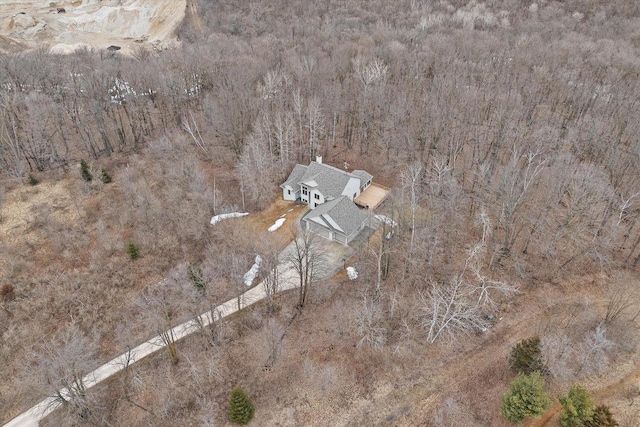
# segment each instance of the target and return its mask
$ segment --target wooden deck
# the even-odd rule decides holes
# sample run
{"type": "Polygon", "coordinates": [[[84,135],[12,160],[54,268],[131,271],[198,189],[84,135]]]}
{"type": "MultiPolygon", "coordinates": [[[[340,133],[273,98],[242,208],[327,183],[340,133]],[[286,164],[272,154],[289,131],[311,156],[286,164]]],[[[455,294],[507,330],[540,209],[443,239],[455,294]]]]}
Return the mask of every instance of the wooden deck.
{"type": "Polygon", "coordinates": [[[385,200],[389,193],[390,189],[381,185],[373,183],[353,201],[358,206],[371,210],[376,208],[385,200]]]}

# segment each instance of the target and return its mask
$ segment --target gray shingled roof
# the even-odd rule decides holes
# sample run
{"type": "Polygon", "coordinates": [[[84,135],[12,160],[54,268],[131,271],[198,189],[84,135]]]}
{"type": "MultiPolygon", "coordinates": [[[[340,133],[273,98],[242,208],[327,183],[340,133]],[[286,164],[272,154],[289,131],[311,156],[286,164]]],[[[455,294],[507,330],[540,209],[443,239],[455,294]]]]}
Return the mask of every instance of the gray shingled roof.
{"type": "Polygon", "coordinates": [[[371,178],[372,180],[373,176],[367,172],[363,170],[355,170],[351,173],[360,179],[361,181],[361,185],[367,183],[371,178]]]}
{"type": "Polygon", "coordinates": [[[318,185],[318,190],[322,193],[325,198],[336,198],[340,197],[350,178],[357,178],[357,177],[345,171],[341,170],[329,165],[311,162],[304,174],[297,182],[300,184],[311,181],[315,181],[318,185]]]}
{"type": "Polygon", "coordinates": [[[297,190],[299,189],[298,184],[300,180],[307,170],[307,166],[296,164],[288,178],[284,183],[279,186],[283,189],[287,184],[297,190]]]}
{"type": "MultiPolygon", "coordinates": [[[[305,220],[318,217],[329,216],[344,232],[344,234],[348,236],[359,229],[362,224],[367,218],[367,214],[357,208],[355,204],[346,196],[342,196],[334,200],[320,205],[307,213],[304,217],[305,220]]],[[[337,231],[328,223],[322,219],[327,228],[337,231]]]]}

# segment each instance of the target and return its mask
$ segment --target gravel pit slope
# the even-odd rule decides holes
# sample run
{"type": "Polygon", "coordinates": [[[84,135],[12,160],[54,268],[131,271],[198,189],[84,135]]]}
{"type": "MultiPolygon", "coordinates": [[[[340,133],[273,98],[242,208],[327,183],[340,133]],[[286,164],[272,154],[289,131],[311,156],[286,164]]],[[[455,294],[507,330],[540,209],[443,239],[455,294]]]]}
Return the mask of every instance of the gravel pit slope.
{"type": "Polygon", "coordinates": [[[185,18],[188,0],[84,0],[51,2],[31,0],[0,0],[0,51],[13,52],[45,45],[50,47],[55,53],[69,53],[82,46],[104,49],[112,45],[121,47],[123,53],[132,53],[139,45],[150,46],[159,49],[169,48],[176,43],[177,30],[185,18]]]}

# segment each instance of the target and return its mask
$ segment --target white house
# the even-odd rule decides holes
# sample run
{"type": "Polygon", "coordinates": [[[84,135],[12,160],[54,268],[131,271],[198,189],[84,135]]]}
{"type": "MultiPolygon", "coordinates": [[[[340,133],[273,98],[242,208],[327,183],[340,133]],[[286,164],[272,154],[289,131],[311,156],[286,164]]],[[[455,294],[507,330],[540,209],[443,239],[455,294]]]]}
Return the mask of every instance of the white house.
{"type": "Polygon", "coordinates": [[[350,173],[322,163],[322,158],[318,157],[315,162],[311,162],[308,166],[297,164],[292,171],[288,178],[281,186],[284,200],[294,201],[299,200],[308,205],[310,209],[302,218],[303,227],[330,240],[334,240],[346,245],[353,240],[365,226],[369,218],[367,214],[359,209],[352,201],[371,185],[372,175],[363,170],[355,170],[350,173]]]}
{"type": "Polygon", "coordinates": [[[299,199],[313,209],[326,202],[334,200],[342,196],[346,196],[352,201],[367,188],[371,185],[372,175],[363,170],[355,170],[351,173],[339,169],[322,163],[322,158],[318,157],[315,162],[311,162],[308,166],[297,164],[285,182],[279,186],[283,189],[283,196],[284,200],[294,201],[299,199]]]}

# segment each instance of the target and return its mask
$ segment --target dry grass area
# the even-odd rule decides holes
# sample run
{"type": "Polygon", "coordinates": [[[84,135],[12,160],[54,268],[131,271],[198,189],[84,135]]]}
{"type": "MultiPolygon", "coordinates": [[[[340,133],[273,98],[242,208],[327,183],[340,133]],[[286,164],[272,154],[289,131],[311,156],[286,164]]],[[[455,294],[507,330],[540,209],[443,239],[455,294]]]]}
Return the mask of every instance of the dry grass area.
{"type": "MultiPolygon", "coordinates": [[[[426,346],[418,336],[401,338],[379,351],[357,348],[358,336],[353,334],[353,323],[359,309],[359,295],[363,283],[346,281],[325,283],[316,293],[316,302],[293,325],[285,340],[281,358],[268,374],[249,379],[248,390],[265,388],[269,384],[282,384],[277,393],[252,395],[258,402],[259,425],[312,425],[321,426],[382,425],[412,426],[419,425],[461,425],[494,426],[507,425],[499,415],[500,397],[513,377],[507,365],[508,354],[516,342],[559,324],[579,328],[585,319],[573,317],[568,308],[588,302],[598,317],[604,315],[606,300],[603,285],[616,278],[577,277],[562,284],[539,284],[527,288],[527,295],[518,298],[514,304],[497,313],[495,325],[486,333],[466,338],[454,343],[426,346]]],[[[627,426],[638,425],[638,404],[628,392],[629,385],[637,384],[637,356],[633,350],[625,352],[599,376],[581,380],[593,391],[596,402],[609,404],[620,420],[627,419],[627,426]],[[610,393],[612,387],[619,392],[610,393]]],[[[610,327],[613,332],[617,328],[637,328],[639,324],[624,322],[610,327]]],[[[552,393],[563,391],[567,384],[556,384],[551,381],[552,393]]],[[[640,298],[628,309],[628,316],[640,309],[640,298]]],[[[636,276],[632,285],[639,284],[636,276]]]]}
{"type": "MultiPolygon", "coordinates": [[[[601,378],[596,378],[587,382],[593,398],[598,404],[604,404],[610,407],[621,425],[630,427],[640,425],[640,384],[640,360],[636,356],[614,367],[601,378]]],[[[528,423],[526,427],[546,427],[557,426],[560,418],[561,404],[555,403],[543,416],[528,423]]]]}
{"type": "MultiPolygon", "coordinates": [[[[0,304],[0,363],[9,380],[0,382],[0,422],[7,420],[41,397],[42,391],[31,394],[23,387],[28,373],[25,367],[43,341],[53,339],[57,333],[72,326],[97,339],[99,348],[95,366],[122,352],[123,331],[128,331],[128,338],[138,343],[154,334],[153,326],[138,324],[139,304],[144,293],[155,288],[164,277],[179,275],[188,261],[199,262],[207,281],[215,285],[212,302],[225,300],[237,292],[234,282],[239,282],[266,241],[280,249],[291,240],[288,223],[296,223],[306,207],[278,200],[266,210],[211,226],[211,193],[205,188],[191,188],[200,178],[179,182],[134,174],[126,167],[116,166],[116,158],[111,165],[102,164],[111,171],[114,182],[106,185],[96,180],[86,184],[74,174],[63,179],[43,180],[37,186],[9,185],[4,187],[0,227],[0,286],[9,283],[15,288],[15,299],[0,304]],[[142,257],[133,263],[123,251],[129,241],[139,245],[142,257]],[[285,226],[269,234],[266,229],[284,214],[287,219],[285,226]]],[[[226,191],[219,193],[219,198],[229,203],[230,197],[226,191]]],[[[200,166],[184,165],[185,170],[192,171],[200,166]]],[[[190,316],[189,312],[181,308],[180,317],[190,316]]],[[[180,281],[189,284],[185,276],[180,281]]]]}
{"type": "MultiPolygon", "coordinates": [[[[427,346],[418,334],[392,338],[381,351],[359,347],[355,324],[361,307],[361,295],[368,272],[357,257],[353,260],[362,270],[361,279],[351,282],[341,273],[315,287],[308,307],[292,321],[296,297],[294,292],[282,295],[277,298],[278,312],[269,315],[264,306],[257,306],[219,326],[223,338],[213,347],[204,344],[200,337],[194,335],[179,345],[181,361],[172,367],[163,352],[157,354],[130,373],[141,385],[134,398],[136,404],[153,410],[153,414],[117,399],[132,378],[122,376],[97,390],[100,399],[112,413],[111,423],[127,418],[129,425],[149,425],[201,424],[228,425],[225,416],[228,392],[236,383],[245,388],[256,407],[256,416],[251,426],[440,426],[445,425],[508,426],[499,415],[500,397],[513,377],[507,365],[508,352],[517,341],[558,326],[581,329],[589,319],[574,314],[573,307],[589,307],[589,315],[601,318],[606,310],[606,285],[618,280],[630,280],[631,287],[638,284],[638,276],[575,277],[559,284],[540,283],[526,287],[527,294],[497,313],[494,325],[485,333],[467,337],[455,342],[427,346]],[[265,366],[274,351],[277,356],[273,365],[265,366]]],[[[637,386],[638,361],[635,349],[623,351],[600,376],[581,379],[593,393],[596,402],[609,404],[623,427],[638,426],[637,386]]],[[[609,326],[614,335],[619,328],[639,328],[628,319],[640,308],[640,300],[636,299],[621,323],[609,326]]],[[[554,406],[546,423],[530,422],[526,426],[555,425],[558,409],[554,406]]],[[[565,392],[567,385],[550,380],[550,394],[565,392]]],[[[58,425],[60,419],[52,418],[44,425],[58,425]]],[[[385,283],[385,292],[390,292],[391,283],[385,283]]]]}
{"type": "MultiPolygon", "coordinates": [[[[507,426],[499,415],[500,397],[513,377],[505,361],[513,345],[522,339],[563,329],[579,336],[604,317],[613,288],[627,292],[634,302],[620,319],[608,326],[608,336],[616,343],[606,369],[579,380],[591,390],[597,403],[609,404],[622,426],[638,426],[638,361],[636,341],[623,342],[631,334],[637,334],[638,320],[630,320],[640,309],[637,274],[575,276],[555,283],[530,282],[513,301],[503,301],[488,332],[427,346],[421,329],[387,319],[387,340],[379,351],[360,345],[358,322],[363,310],[363,292],[376,280],[371,248],[364,244],[348,262],[359,270],[360,278],[350,282],[343,271],[313,287],[309,305],[295,317],[296,292],[278,296],[275,313],[259,305],[218,326],[218,339],[213,347],[201,336],[194,336],[179,344],[180,362],[173,367],[163,352],[92,391],[102,417],[98,425],[151,425],[200,424],[208,421],[224,425],[227,393],[235,383],[243,386],[256,405],[256,418],[252,425],[277,426],[385,426],[446,425],[507,426]],[[275,353],[275,363],[267,363],[275,353]]],[[[127,199],[123,176],[117,173],[113,184],[88,186],[75,178],[14,188],[5,195],[0,230],[10,251],[26,249],[35,256],[15,266],[25,272],[37,264],[43,266],[42,274],[17,287],[17,300],[4,306],[3,321],[13,325],[2,347],[2,356],[13,375],[20,373],[15,357],[31,353],[40,334],[32,333],[35,327],[50,335],[72,319],[87,319],[86,330],[102,331],[100,361],[119,352],[121,343],[115,331],[135,307],[141,292],[162,278],[164,249],[149,247],[141,260],[132,265],[120,249],[130,239],[139,236],[126,224],[138,221],[136,213],[109,204],[114,200],[127,199]],[[106,241],[111,247],[108,265],[94,273],[111,277],[88,284],[80,279],[91,278],[106,241]],[[61,232],[70,240],[68,245],[47,238],[61,232]],[[100,220],[115,225],[106,233],[101,232],[100,220]]],[[[207,227],[210,211],[188,220],[209,231],[217,246],[230,239],[230,261],[236,258],[240,275],[251,265],[251,248],[267,240],[281,249],[291,240],[290,224],[297,223],[307,207],[278,199],[265,210],[207,227]],[[283,216],[287,222],[272,234],[265,230],[283,216]]],[[[24,409],[24,400],[11,396],[14,385],[10,380],[0,385],[0,396],[4,401],[2,419],[7,419],[24,409]]],[[[383,298],[387,310],[398,282],[394,272],[383,284],[383,298]]],[[[559,409],[557,405],[540,420],[529,422],[530,426],[555,425],[559,409]]],[[[570,382],[550,379],[548,388],[553,396],[566,390],[570,382]]],[[[232,295],[236,288],[221,286],[218,300],[232,295]]],[[[54,414],[45,425],[66,424],[54,414]]],[[[167,259],[180,265],[187,253],[167,259]]],[[[204,250],[214,263],[219,263],[210,248],[204,250]]],[[[400,311],[412,307],[410,301],[401,301],[400,311]]]]}
{"type": "Polygon", "coordinates": [[[286,201],[278,197],[275,202],[262,211],[250,214],[249,216],[241,218],[242,227],[248,228],[252,230],[254,236],[257,236],[267,231],[270,226],[274,225],[277,219],[285,218],[285,222],[281,227],[265,236],[275,241],[281,250],[292,240],[291,226],[299,226],[299,221],[302,215],[306,212],[307,208],[305,204],[286,201]]]}
{"type": "MultiPolygon", "coordinates": [[[[549,370],[546,387],[554,399],[574,382],[583,383],[599,403],[609,403],[622,427],[638,427],[638,345],[640,238],[640,157],[637,153],[639,48],[637,2],[398,1],[322,2],[167,0],[0,0],[0,50],[23,52],[0,57],[0,161],[2,176],[0,183],[0,367],[0,424],[53,389],[49,354],[57,354],[69,330],[98,347],[95,355],[75,354],[98,365],[132,342],[139,342],[247,289],[242,277],[260,254],[267,273],[305,208],[279,201],[266,209],[295,162],[305,163],[317,153],[338,166],[366,170],[392,191],[379,210],[399,223],[359,245],[349,262],[360,272],[352,282],[341,272],[314,285],[308,305],[298,314],[295,291],[279,296],[275,305],[257,306],[179,344],[177,365],[161,353],[90,393],[91,420],[79,420],[77,407],[66,421],[53,417],[48,425],[224,425],[229,389],[239,383],[257,405],[255,426],[504,426],[499,401],[513,377],[506,359],[515,342],[539,334],[549,370]],[[241,206],[252,214],[210,226],[212,213],[238,212],[241,206]],[[631,303],[615,321],[605,315],[615,300],[631,303]],[[81,181],[77,160],[87,160],[95,180],[81,181]],[[177,32],[181,46],[158,53],[149,49],[174,40],[177,32]],[[462,318],[455,332],[445,316],[460,309],[462,318]],[[66,56],[47,53],[71,51],[83,44],[97,47],[66,56]],[[114,179],[109,185],[97,181],[103,167],[114,179]],[[111,43],[134,55],[104,53],[111,43]],[[125,251],[134,243],[142,256],[134,261],[125,251]],[[31,173],[41,184],[17,188],[31,173]],[[287,222],[272,234],[266,230],[279,218],[287,222]]],[[[555,424],[558,407],[529,425],[555,424]]],[[[324,249],[340,260],[348,252],[324,249]]]]}
{"type": "Polygon", "coordinates": [[[57,221],[66,222],[77,221],[79,215],[78,211],[73,209],[73,201],[70,192],[68,179],[52,183],[46,182],[36,186],[21,186],[10,192],[5,198],[2,214],[4,219],[0,224],[0,233],[10,242],[14,242],[36,231],[32,225],[45,215],[49,215],[57,221]]]}

